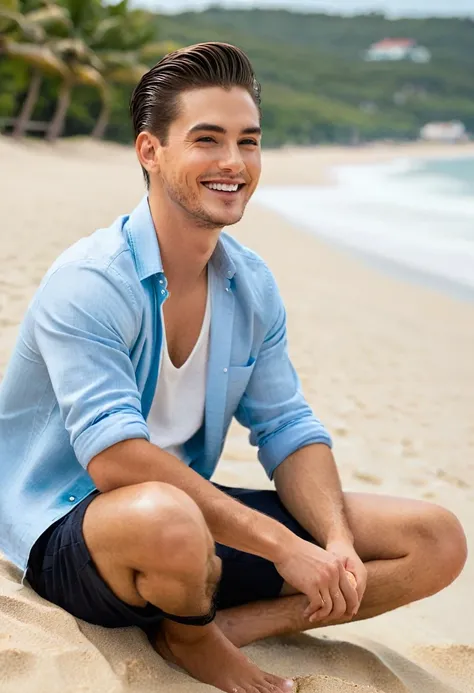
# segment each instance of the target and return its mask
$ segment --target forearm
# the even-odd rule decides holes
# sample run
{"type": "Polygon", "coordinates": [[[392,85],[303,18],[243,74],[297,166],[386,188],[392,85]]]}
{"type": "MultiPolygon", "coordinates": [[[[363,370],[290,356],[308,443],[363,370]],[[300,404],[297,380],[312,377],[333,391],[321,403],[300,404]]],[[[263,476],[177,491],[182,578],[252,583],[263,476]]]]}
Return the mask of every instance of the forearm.
{"type": "Polygon", "coordinates": [[[322,547],[326,547],[328,543],[341,540],[353,542],[353,537],[345,513],[343,492],[333,455],[328,446],[316,444],[302,448],[287,458],[275,471],[274,479],[277,491],[283,503],[288,510],[322,547]]]}
{"type": "Polygon", "coordinates": [[[167,483],[184,491],[193,499],[201,510],[213,537],[218,542],[234,548],[260,556],[276,563],[281,559],[282,548],[296,537],[286,528],[276,521],[238,502],[221,491],[177,458],[143,439],[125,440],[113,446],[91,460],[88,467],[88,471],[100,492],[106,492],[116,488],[152,481],[167,483]]]}

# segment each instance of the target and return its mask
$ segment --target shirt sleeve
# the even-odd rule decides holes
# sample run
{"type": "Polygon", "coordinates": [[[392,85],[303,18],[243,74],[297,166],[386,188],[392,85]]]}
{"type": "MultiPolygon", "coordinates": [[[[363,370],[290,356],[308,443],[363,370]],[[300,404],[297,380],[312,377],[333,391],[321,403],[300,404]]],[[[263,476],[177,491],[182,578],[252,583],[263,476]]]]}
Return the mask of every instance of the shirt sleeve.
{"type": "Polygon", "coordinates": [[[71,264],[61,267],[52,274],[40,290],[34,306],[34,336],[36,345],[45,364],[72,447],[79,462],[85,469],[93,457],[109,447],[125,439],[140,438],[149,439],[148,429],[141,411],[141,400],[129,351],[138,334],[140,317],[139,307],[130,287],[112,265],[105,269],[87,265],[71,264]]]}
{"type": "Polygon", "coordinates": [[[250,443],[258,447],[258,457],[269,478],[272,479],[276,468],[291,454],[302,447],[315,443],[322,443],[332,447],[331,437],[321,422],[314,414],[304,397],[299,379],[289,357],[288,352],[285,308],[273,276],[270,274],[270,288],[271,324],[257,357],[253,372],[235,415],[238,421],[250,430],[250,443]]]}

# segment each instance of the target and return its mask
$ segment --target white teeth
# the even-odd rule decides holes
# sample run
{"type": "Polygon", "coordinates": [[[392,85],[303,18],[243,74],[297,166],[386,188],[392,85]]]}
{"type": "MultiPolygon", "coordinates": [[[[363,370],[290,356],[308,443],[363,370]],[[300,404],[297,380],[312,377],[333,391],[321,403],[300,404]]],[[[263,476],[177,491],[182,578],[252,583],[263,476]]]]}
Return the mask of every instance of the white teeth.
{"type": "Polygon", "coordinates": [[[205,183],[206,187],[213,190],[231,192],[236,192],[239,188],[238,184],[231,185],[216,183],[205,183]]]}

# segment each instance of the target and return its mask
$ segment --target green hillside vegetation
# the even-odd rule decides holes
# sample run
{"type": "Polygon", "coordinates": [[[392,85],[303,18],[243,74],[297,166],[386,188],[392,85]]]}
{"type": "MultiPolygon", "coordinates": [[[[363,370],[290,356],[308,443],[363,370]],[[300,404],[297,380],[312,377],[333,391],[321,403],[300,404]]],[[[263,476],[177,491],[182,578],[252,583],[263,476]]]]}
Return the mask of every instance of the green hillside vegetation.
{"type": "MultiPolygon", "coordinates": [[[[354,18],[264,10],[233,11],[214,8],[205,12],[163,16],[130,9],[127,2],[107,7],[99,0],[56,0],[56,4],[69,12],[76,6],[95,10],[88,21],[75,28],[71,36],[79,36],[102,63],[95,66],[107,87],[107,99],[98,84],[81,82],[77,77],[70,92],[66,118],[60,128],[66,134],[96,133],[123,142],[131,141],[132,133],[128,113],[128,100],[139,71],[153,64],[158,54],[139,50],[143,43],[163,46],[163,41],[181,45],[211,40],[228,41],[241,47],[249,54],[263,87],[264,143],[267,147],[289,143],[348,142],[381,138],[408,139],[417,137],[421,126],[431,120],[461,120],[474,134],[474,21],[458,19],[407,19],[391,21],[376,13],[354,18]],[[432,52],[432,61],[426,64],[407,62],[365,62],[362,56],[371,43],[386,37],[412,38],[432,52]],[[97,23],[114,19],[130,26],[130,32],[106,33],[107,45],[96,39],[97,23]],[[108,78],[120,58],[122,80],[108,78]],[[132,15],[136,24],[127,24],[132,15]],[[108,64],[107,55],[116,61],[108,64]],[[98,128],[101,113],[104,121],[98,128]]],[[[17,116],[31,87],[32,67],[24,60],[4,55],[0,65],[0,118],[17,116]]],[[[41,89],[34,107],[34,120],[52,121],[56,112],[64,79],[50,71],[44,71],[41,89]]],[[[22,11],[53,5],[45,0],[25,0],[19,3],[22,11]]],[[[0,19],[0,55],[2,51],[2,25],[0,19]]],[[[3,4],[15,0],[0,0],[0,11],[3,4]]]]}
{"type": "Polygon", "coordinates": [[[404,19],[390,22],[378,13],[351,18],[317,14],[302,14],[273,10],[230,11],[215,8],[201,13],[188,13],[160,18],[160,28],[169,38],[185,44],[208,40],[222,40],[235,43],[247,51],[262,82],[266,143],[272,145],[290,141],[301,144],[325,141],[351,141],[355,135],[363,139],[386,138],[415,138],[422,125],[431,120],[462,120],[470,131],[474,132],[474,21],[458,19],[404,19]],[[386,37],[414,39],[432,52],[432,60],[427,65],[407,62],[364,62],[364,51],[373,43],[386,37]]]}

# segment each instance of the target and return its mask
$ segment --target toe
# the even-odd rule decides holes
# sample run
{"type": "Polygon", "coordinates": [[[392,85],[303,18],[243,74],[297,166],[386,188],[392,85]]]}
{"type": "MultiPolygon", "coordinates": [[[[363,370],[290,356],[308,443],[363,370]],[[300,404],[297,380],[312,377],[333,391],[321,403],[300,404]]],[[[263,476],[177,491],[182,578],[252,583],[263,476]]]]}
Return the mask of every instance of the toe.
{"type": "Polygon", "coordinates": [[[273,693],[293,693],[296,689],[295,683],[293,679],[284,679],[279,677],[268,675],[266,679],[270,687],[267,689],[273,693]]]}

